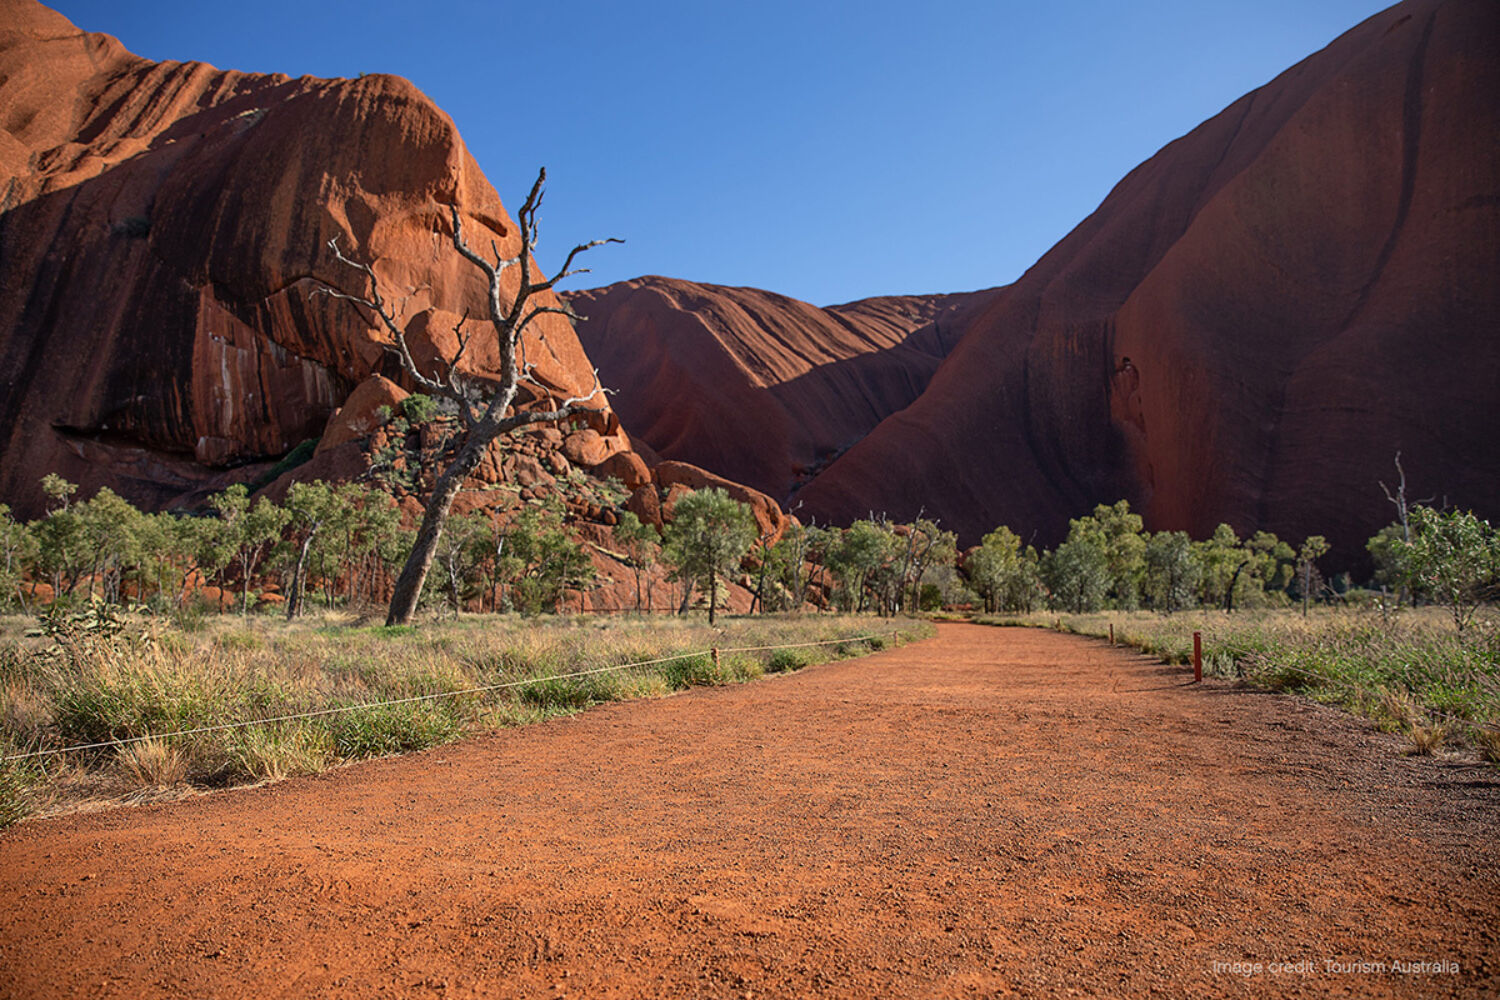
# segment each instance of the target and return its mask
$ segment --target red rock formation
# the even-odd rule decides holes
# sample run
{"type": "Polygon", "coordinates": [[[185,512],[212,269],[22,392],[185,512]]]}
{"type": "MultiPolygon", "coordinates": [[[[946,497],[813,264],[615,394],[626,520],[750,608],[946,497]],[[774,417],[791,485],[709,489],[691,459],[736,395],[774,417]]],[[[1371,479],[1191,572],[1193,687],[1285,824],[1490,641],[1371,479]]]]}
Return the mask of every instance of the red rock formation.
{"type": "Polygon", "coordinates": [[[374,432],[395,409],[410,394],[398,385],[379,375],[374,375],[357,385],[341,407],[328,420],[316,449],[317,455],[346,442],[359,440],[374,432]]]}
{"type": "MultiPolygon", "coordinates": [[[[221,71],[201,63],[154,62],[131,55],[112,37],[78,31],[65,18],[29,0],[5,0],[0,6],[0,183],[0,255],[5,267],[0,307],[0,495],[25,517],[40,508],[36,479],[51,470],[81,484],[86,495],[103,484],[146,506],[162,506],[255,474],[301,441],[317,436],[354,386],[375,373],[402,380],[376,331],[346,303],[308,296],[318,279],[353,288],[357,275],[334,262],[325,245],[332,236],[356,259],[370,260],[387,287],[406,293],[419,362],[455,348],[454,326],[466,307],[481,308],[485,292],[478,273],[450,249],[443,204],[459,204],[470,241],[513,253],[520,242],[514,224],[467,151],[450,119],[404,79],[380,75],[336,81],[221,71]]],[[[527,340],[539,383],[558,394],[590,387],[591,365],[565,319],[546,316],[527,340]]],[[[592,422],[606,456],[629,447],[612,414],[603,409],[592,422]]],[[[465,364],[473,371],[493,370],[498,360],[476,337],[465,364]]]]}
{"type": "MultiPolygon", "coordinates": [[[[653,478],[660,489],[669,493],[676,487],[692,491],[704,489],[722,489],[733,499],[748,506],[757,523],[760,534],[773,543],[780,538],[788,523],[788,518],[776,502],[764,494],[687,463],[667,461],[660,464],[653,470],[653,478]]],[[[670,521],[672,517],[664,511],[664,519],[670,521]]]]}
{"type": "Polygon", "coordinates": [[[949,348],[958,315],[998,293],[877,298],[825,309],[758,289],[714,286],[658,277],[648,277],[568,295],[580,315],[579,338],[600,369],[602,382],[620,392],[613,400],[626,426],[662,457],[702,466],[782,500],[886,417],[917,399],[949,348]]]}
{"type": "Polygon", "coordinates": [[[884,422],[801,493],[809,513],[844,520],[875,508],[905,519],[924,506],[970,542],[997,523],[1043,529],[1039,541],[1055,541],[1069,517],[1123,495],[1144,511],[1148,526],[1208,534],[1219,521],[1294,538],[1324,532],[1345,559],[1361,554],[1364,539],[1393,516],[1376,480],[1389,479],[1398,447],[1417,491],[1500,516],[1500,439],[1495,434],[1500,372],[1500,6],[1488,0],[1411,0],[1378,14],[1166,148],[1126,177],[1091,216],[972,321],[920,399],[884,422]]]}

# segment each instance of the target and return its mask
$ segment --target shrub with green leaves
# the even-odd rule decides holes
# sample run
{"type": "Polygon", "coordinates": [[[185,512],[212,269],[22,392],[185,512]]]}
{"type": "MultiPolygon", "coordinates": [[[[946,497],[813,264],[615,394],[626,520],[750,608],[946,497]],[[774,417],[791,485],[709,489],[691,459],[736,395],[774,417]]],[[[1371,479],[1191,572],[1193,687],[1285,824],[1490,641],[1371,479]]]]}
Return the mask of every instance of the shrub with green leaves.
{"type": "Polygon", "coordinates": [[[676,691],[696,685],[712,685],[719,682],[720,678],[710,654],[698,654],[674,659],[662,665],[661,672],[670,687],[676,691]]]}
{"type": "Polygon", "coordinates": [[[795,671],[816,662],[816,655],[810,649],[802,648],[777,649],[771,652],[766,667],[767,671],[773,673],[795,671]]]}
{"type": "Polygon", "coordinates": [[[334,751],[346,760],[416,751],[457,739],[462,730],[461,723],[442,706],[433,702],[413,702],[404,704],[364,706],[328,717],[334,751]]]}

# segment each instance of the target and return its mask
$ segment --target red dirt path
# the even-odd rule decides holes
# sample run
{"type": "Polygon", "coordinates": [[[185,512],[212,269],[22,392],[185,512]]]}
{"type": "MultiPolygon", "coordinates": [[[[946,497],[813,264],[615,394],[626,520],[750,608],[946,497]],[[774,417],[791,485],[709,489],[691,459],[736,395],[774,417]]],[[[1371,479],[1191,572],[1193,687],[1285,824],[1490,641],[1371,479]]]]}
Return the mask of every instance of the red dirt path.
{"type": "Polygon", "coordinates": [[[942,625],[937,639],[764,682],[602,707],[582,715],[312,778],[167,804],[28,823],[0,836],[0,994],[8,997],[743,996],[1240,995],[1475,996],[1500,994],[1500,781],[1494,768],[1396,756],[1391,740],[1330,709],[1219,685],[1185,686],[1182,670],[1096,642],[1039,631],[942,625]],[[1327,972],[1324,960],[1454,961],[1459,973],[1327,972]],[[1213,962],[1312,962],[1312,973],[1216,974],[1213,962]]]}

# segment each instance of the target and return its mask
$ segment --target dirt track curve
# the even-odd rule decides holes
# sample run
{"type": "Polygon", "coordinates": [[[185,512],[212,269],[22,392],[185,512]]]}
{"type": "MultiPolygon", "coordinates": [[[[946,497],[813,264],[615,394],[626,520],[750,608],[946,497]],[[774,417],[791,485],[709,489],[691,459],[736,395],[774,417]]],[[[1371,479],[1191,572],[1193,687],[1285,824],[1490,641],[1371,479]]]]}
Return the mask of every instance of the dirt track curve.
{"type": "Polygon", "coordinates": [[[599,708],[578,716],[320,776],[168,804],[29,823],[0,835],[0,994],[9,997],[716,997],[1090,995],[1121,996],[1500,995],[1500,783],[1493,768],[1396,756],[1389,739],[1329,709],[1222,685],[1184,686],[1184,671],[1093,641],[1037,631],[943,625],[938,639],[753,684],[599,708]],[[1387,972],[1347,967],[1349,961],[1456,963],[1461,971],[1387,972]],[[1215,970],[1214,962],[1263,963],[1259,974],[1215,970]],[[1309,972],[1270,969],[1271,962],[1308,963],[1309,972]]]}

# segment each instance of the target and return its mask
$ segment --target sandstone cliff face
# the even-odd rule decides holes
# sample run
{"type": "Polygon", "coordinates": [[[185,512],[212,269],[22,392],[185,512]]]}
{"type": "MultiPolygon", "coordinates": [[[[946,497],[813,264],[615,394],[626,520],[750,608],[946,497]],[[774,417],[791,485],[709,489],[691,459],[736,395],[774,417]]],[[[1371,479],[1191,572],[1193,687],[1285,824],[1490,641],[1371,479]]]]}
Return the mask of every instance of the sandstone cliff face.
{"type": "Polygon", "coordinates": [[[1292,539],[1325,532],[1345,560],[1361,555],[1364,539],[1393,516],[1376,481],[1390,479],[1398,447],[1417,491],[1500,516],[1500,279],[1500,6],[1486,0],[1410,0],[1372,18],[1174,143],[1128,175],[1093,214],[969,324],[920,399],[886,420],[800,493],[810,514],[844,520],[874,508],[905,519],[924,506],[969,541],[998,522],[1041,530],[1037,541],[1056,541],[1071,516],[1123,495],[1143,510],[1149,527],[1207,533],[1222,520],[1243,531],[1264,527],[1292,539]]]}
{"type": "MultiPolygon", "coordinates": [[[[470,243],[516,252],[516,228],[445,114],[402,78],[376,75],[353,81],[236,73],[199,63],[153,62],[132,55],[111,37],[79,31],[61,16],[29,0],[0,2],[0,260],[5,261],[0,313],[0,495],[27,516],[39,508],[36,480],[50,470],[82,484],[85,495],[105,484],[146,507],[162,507],[252,475],[305,439],[316,438],[355,385],[375,374],[402,379],[379,334],[346,303],[308,296],[318,279],[355,290],[358,275],[334,262],[325,244],[336,235],[350,257],[371,261],[386,286],[405,296],[419,363],[455,349],[453,328],[466,308],[482,309],[484,287],[475,270],[451,250],[443,205],[459,204],[470,243]]],[[[591,365],[566,320],[547,316],[529,337],[528,353],[543,389],[565,395],[592,385],[591,365]]],[[[607,405],[590,421],[612,454],[630,447],[607,405]]],[[[498,363],[476,338],[465,367],[482,373],[498,363]]]]}
{"type": "Polygon", "coordinates": [[[653,276],[568,295],[580,315],[579,336],[606,384],[620,391],[613,401],[627,427],[662,458],[693,463],[786,501],[828,462],[919,396],[951,347],[963,315],[1003,292],[876,298],[825,309],[759,289],[716,286],[653,276]]]}

